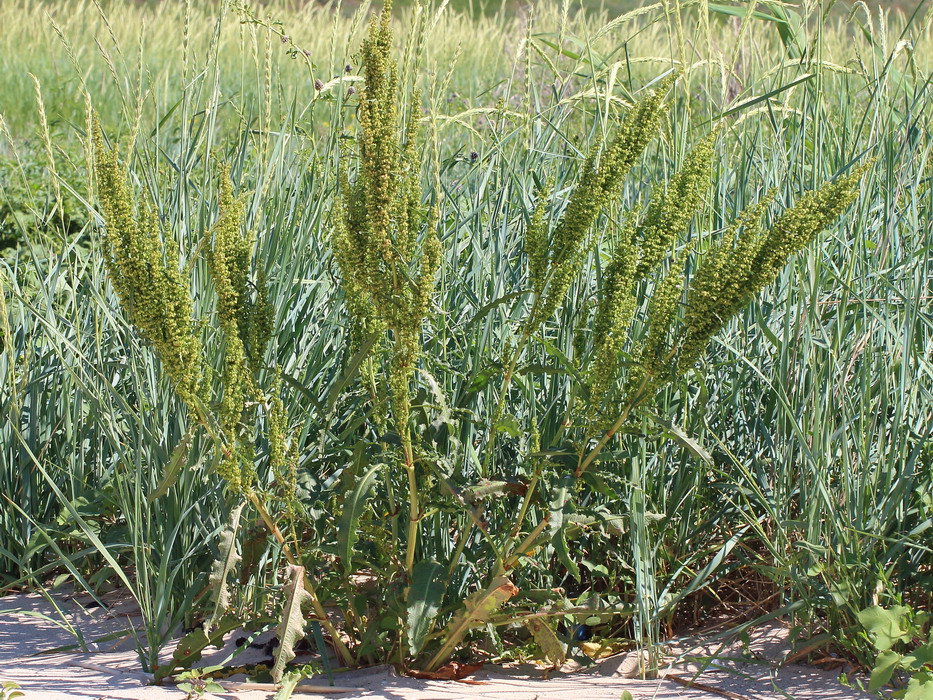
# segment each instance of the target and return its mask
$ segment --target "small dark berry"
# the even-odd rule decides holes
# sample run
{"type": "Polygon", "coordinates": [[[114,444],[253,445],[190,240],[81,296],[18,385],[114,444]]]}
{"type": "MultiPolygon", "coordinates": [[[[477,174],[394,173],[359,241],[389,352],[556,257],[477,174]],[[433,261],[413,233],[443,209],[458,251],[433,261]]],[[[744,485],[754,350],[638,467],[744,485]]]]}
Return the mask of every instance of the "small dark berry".
{"type": "Polygon", "coordinates": [[[346,64],[344,69],[346,73],[347,73],[351,72],[352,68],[353,67],[349,64],[346,64]]]}

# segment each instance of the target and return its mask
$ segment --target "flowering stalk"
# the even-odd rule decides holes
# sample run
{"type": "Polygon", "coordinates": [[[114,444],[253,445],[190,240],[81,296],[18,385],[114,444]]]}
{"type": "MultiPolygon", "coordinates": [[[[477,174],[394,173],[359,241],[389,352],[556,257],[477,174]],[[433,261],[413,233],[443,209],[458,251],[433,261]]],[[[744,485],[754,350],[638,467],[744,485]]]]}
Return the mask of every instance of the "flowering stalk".
{"type": "Polygon", "coordinates": [[[410,112],[405,120],[398,107],[402,97],[399,86],[397,65],[391,55],[391,2],[385,2],[380,18],[374,19],[361,49],[364,80],[359,109],[361,131],[358,141],[359,170],[356,180],[351,182],[346,158],[342,160],[340,177],[341,195],[336,211],[332,243],[352,321],[358,332],[380,334],[391,331],[392,352],[388,377],[394,423],[402,444],[402,458],[409,488],[409,522],[405,569],[411,575],[417,546],[420,511],[415,456],[410,429],[410,385],[420,349],[422,324],[428,308],[442,254],[437,234],[437,209],[427,212],[421,203],[420,165],[416,150],[418,93],[412,95],[410,112]]]}

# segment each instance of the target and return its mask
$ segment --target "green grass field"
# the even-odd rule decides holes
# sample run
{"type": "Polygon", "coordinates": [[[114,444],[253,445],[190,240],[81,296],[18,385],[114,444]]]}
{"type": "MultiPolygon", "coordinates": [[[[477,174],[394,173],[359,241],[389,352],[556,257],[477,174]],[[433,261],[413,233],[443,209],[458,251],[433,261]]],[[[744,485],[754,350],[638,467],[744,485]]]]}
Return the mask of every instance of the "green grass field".
{"type": "MultiPolygon", "coordinates": [[[[933,212],[931,115],[932,15],[910,1],[886,12],[876,4],[678,1],[652,3],[532,3],[466,13],[467,5],[395,8],[393,46],[402,90],[397,105],[417,126],[416,164],[409,167],[436,222],[441,256],[425,317],[415,319],[417,358],[406,381],[411,413],[398,429],[399,399],[389,400],[398,330],[367,342],[346,311],[352,289],[333,250],[346,183],[337,176],[360,139],[361,43],[368,32],[368,5],[193,3],[11,2],[0,3],[0,300],[0,592],[72,584],[99,593],[115,583],[132,591],[146,622],[137,635],[141,664],[151,671],[165,642],[224,608],[236,621],[269,626],[294,594],[285,561],[303,565],[327,609],[340,609],[354,664],[437,658],[447,647],[468,660],[479,646],[499,658],[553,658],[554,640],[571,655],[579,623],[597,638],[661,651],[666,640],[716,621],[725,635],[770,615],[788,619],[809,654],[840,653],[871,668],[878,638],[862,611],[875,606],[933,612],[933,212]],[[698,212],[664,252],[659,271],[638,284],[631,325],[613,358],[624,374],[636,367],[666,274],[680,265],[687,297],[707,258],[743,209],[773,193],[765,227],[809,191],[870,161],[856,200],[718,332],[700,358],[633,411],[581,480],[563,483],[596,440],[579,427],[599,338],[593,323],[627,213],[644,207],[715,128],[712,165],[698,212]],[[105,261],[105,219],[91,133],[94,114],[127,169],[134,200],[158,216],[159,263],[181,272],[210,389],[202,410],[180,399],[153,342],[134,330],[105,261]],[[533,333],[521,334],[533,287],[526,236],[539,214],[554,231],[592,148],[608,148],[625,114],[672,70],[681,71],[650,142],[588,233],[565,297],[533,333]],[[255,489],[240,492],[218,476],[223,414],[231,340],[221,312],[210,240],[217,229],[220,163],[227,163],[243,206],[243,230],[256,234],[247,297],[266,285],[273,334],[251,380],[265,392],[233,420],[255,489]],[[520,591],[488,607],[484,625],[455,636],[458,610],[506,574],[520,591]],[[289,456],[277,466],[270,423],[272,396],[279,397],[289,456]],[[549,632],[519,625],[540,612],[549,632]]],[[[922,617],[892,642],[899,654],[926,643],[922,617]]],[[[430,226],[414,237],[407,282],[414,288],[430,226]]],[[[624,395],[624,381],[614,379],[608,396],[624,395]]],[[[690,313],[677,295],[672,314],[690,313]]]]}

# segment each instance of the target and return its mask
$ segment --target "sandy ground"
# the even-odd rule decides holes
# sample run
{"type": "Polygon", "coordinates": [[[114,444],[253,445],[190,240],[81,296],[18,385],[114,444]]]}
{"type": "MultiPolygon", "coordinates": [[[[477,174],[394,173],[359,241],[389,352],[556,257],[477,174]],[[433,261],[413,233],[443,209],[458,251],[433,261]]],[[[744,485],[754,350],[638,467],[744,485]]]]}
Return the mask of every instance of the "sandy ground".
{"type": "MultiPolygon", "coordinates": [[[[326,696],[337,698],[378,698],[386,700],[452,700],[459,698],[618,700],[626,689],[635,698],[701,700],[788,699],[871,698],[866,694],[845,687],[838,682],[839,672],[794,665],[779,667],[775,661],[787,651],[786,632],[779,626],[757,630],[749,646],[719,652],[733,660],[719,660],[697,675],[698,666],[683,662],[672,667],[665,678],[647,681],[629,677],[636,659],[631,654],[608,658],[589,668],[570,673],[553,673],[545,680],[543,671],[533,667],[502,668],[487,666],[463,682],[424,681],[400,676],[387,666],[336,675],[335,684],[349,691],[326,696]]],[[[172,686],[150,686],[133,650],[123,641],[90,642],[132,625],[132,606],[125,603],[84,610],[73,600],[58,599],[64,618],[38,595],[19,595],[0,598],[0,679],[18,682],[27,699],[102,698],[141,700],[184,697],[184,693],[172,686]],[[64,619],[80,631],[89,642],[90,653],[55,649],[76,644],[74,636],[60,625],[64,619]]],[[[272,697],[270,692],[239,691],[221,695],[249,700],[272,697]]],[[[205,658],[204,664],[218,660],[236,646],[231,639],[225,648],[205,658]]],[[[315,693],[295,697],[325,697],[315,693]]],[[[306,683],[326,683],[315,679],[306,683]]]]}

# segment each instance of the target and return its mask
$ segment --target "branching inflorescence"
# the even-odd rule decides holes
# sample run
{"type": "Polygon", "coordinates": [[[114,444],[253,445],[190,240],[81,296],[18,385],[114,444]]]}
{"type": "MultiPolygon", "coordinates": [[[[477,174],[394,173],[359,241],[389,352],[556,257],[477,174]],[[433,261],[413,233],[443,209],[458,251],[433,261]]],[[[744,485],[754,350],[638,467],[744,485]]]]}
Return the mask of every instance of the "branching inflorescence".
{"type": "Polygon", "coordinates": [[[411,570],[416,537],[417,495],[414,454],[408,425],[410,416],[410,384],[421,342],[422,323],[428,309],[441,255],[435,208],[428,212],[422,203],[419,161],[416,150],[418,95],[413,93],[406,119],[398,106],[404,97],[399,88],[397,65],[392,57],[391,2],[386,2],[380,17],[373,20],[361,50],[365,84],[360,96],[359,117],[361,132],[358,139],[358,169],[355,181],[351,181],[347,157],[343,159],[340,176],[341,195],[334,218],[333,250],[341,272],[343,286],[357,334],[391,332],[392,350],[389,378],[394,423],[402,441],[404,463],[409,476],[410,520],[408,563],[411,570]]]}

